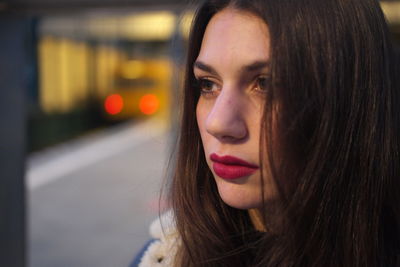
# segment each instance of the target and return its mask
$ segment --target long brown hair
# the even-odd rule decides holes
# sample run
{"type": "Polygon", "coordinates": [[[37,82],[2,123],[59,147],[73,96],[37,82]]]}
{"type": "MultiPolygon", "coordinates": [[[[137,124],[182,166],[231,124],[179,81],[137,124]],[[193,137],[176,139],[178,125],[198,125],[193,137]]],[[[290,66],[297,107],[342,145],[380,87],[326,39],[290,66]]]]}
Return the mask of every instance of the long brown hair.
{"type": "Polygon", "coordinates": [[[182,242],[175,263],[180,266],[395,266],[400,246],[399,138],[399,89],[395,82],[394,56],[384,17],[377,0],[209,0],[200,5],[194,20],[189,41],[183,104],[183,111],[176,168],[171,185],[170,196],[182,242]],[[207,166],[196,120],[195,110],[199,96],[193,72],[193,64],[199,54],[202,38],[208,23],[212,16],[228,6],[240,10],[251,12],[264,20],[269,27],[271,42],[271,84],[264,112],[261,157],[268,153],[274,180],[280,192],[280,231],[263,233],[255,230],[247,212],[229,207],[220,199],[212,174],[207,166]],[[272,139],[271,112],[278,104],[280,109],[277,115],[277,134],[272,139]],[[280,183],[289,180],[290,189],[280,183]],[[273,148],[279,146],[279,157],[273,148]]]}

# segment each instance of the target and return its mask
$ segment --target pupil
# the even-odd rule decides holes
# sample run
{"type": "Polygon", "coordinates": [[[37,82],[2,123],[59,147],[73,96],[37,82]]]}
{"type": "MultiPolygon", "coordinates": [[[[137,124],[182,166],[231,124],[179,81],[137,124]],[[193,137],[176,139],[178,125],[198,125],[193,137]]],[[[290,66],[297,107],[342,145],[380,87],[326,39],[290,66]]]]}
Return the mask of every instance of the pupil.
{"type": "Polygon", "coordinates": [[[203,83],[202,87],[206,89],[211,89],[212,87],[212,83],[210,81],[206,80],[204,80],[203,83]]]}
{"type": "Polygon", "coordinates": [[[259,78],[258,83],[260,89],[265,89],[267,85],[267,81],[266,78],[259,78]]]}

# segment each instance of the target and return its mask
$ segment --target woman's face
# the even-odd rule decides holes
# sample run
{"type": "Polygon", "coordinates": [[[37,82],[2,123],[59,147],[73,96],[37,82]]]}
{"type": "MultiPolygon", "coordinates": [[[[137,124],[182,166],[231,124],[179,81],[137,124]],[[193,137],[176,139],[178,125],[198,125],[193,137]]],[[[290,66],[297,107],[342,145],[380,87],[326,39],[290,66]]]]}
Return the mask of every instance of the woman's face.
{"type": "Polygon", "coordinates": [[[201,92],[196,111],[198,125],[204,148],[207,163],[213,174],[222,200],[230,206],[241,209],[259,208],[262,204],[260,172],[263,167],[265,200],[275,199],[276,191],[267,167],[259,161],[260,137],[260,125],[268,87],[269,75],[270,41],[268,27],[262,19],[250,13],[230,8],[226,8],[213,16],[207,27],[203,38],[199,55],[193,66],[194,74],[197,80],[197,86],[201,92]]]}

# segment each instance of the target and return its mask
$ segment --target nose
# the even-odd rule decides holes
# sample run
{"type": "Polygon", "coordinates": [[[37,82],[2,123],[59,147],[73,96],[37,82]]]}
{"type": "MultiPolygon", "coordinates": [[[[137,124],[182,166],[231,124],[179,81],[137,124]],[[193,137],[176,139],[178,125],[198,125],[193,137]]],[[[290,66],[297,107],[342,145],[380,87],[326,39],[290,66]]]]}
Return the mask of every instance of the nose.
{"type": "Polygon", "coordinates": [[[245,103],[242,96],[234,92],[230,92],[229,90],[221,90],[221,91],[214,103],[207,117],[206,124],[206,128],[207,132],[223,142],[237,142],[246,138],[248,134],[248,130],[245,118],[245,103]]]}

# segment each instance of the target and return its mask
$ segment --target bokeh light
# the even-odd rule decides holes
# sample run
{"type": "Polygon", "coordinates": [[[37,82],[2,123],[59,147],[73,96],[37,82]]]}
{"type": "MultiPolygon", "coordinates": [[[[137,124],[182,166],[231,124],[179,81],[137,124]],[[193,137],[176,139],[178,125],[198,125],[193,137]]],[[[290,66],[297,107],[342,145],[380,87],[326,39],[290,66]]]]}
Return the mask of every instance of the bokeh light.
{"type": "Polygon", "coordinates": [[[142,96],[139,103],[139,108],[141,112],[147,115],[149,115],[153,114],[158,110],[160,102],[156,95],[152,94],[147,94],[143,96],[142,96]]]}
{"type": "Polygon", "coordinates": [[[124,105],[122,97],[118,94],[111,94],[113,95],[109,95],[106,99],[104,105],[106,112],[112,115],[115,115],[121,112],[123,108],[124,105]]]}

